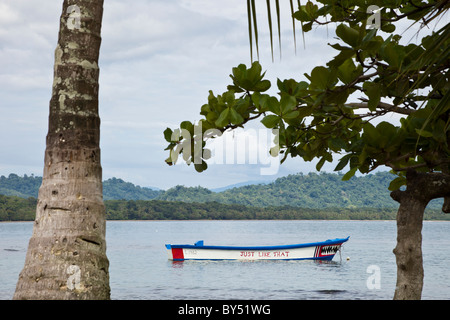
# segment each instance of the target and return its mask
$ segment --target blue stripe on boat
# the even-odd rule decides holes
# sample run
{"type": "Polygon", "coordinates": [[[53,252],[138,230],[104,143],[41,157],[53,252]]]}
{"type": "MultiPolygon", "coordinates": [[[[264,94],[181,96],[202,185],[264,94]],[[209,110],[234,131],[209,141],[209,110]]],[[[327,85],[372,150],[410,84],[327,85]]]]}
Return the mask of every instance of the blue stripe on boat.
{"type": "Polygon", "coordinates": [[[325,240],[327,241],[308,243],[287,245],[267,246],[207,246],[203,245],[203,241],[199,241],[194,245],[185,244],[183,245],[176,245],[166,244],[167,249],[175,248],[192,249],[204,249],[227,250],[277,250],[298,248],[316,246],[331,245],[336,244],[340,244],[347,241],[349,239],[349,235],[347,238],[340,238],[325,240]]]}

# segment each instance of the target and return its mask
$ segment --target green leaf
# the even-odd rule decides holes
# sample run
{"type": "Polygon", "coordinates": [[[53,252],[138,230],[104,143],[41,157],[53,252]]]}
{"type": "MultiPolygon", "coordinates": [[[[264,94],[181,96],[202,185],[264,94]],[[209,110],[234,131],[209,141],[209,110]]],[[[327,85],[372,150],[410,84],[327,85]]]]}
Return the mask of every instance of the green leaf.
{"type": "Polygon", "coordinates": [[[307,32],[311,30],[312,28],[312,23],[314,22],[309,22],[302,25],[302,30],[303,32],[307,32]]]}
{"type": "Polygon", "coordinates": [[[304,22],[310,21],[311,20],[309,15],[306,11],[305,6],[301,6],[298,11],[295,12],[293,16],[298,20],[304,22]]]}
{"type": "Polygon", "coordinates": [[[269,98],[271,98],[270,96],[266,94],[261,94],[260,92],[256,92],[251,95],[251,99],[256,108],[261,112],[264,112],[268,110],[267,105],[269,98]]]}
{"type": "Polygon", "coordinates": [[[323,156],[319,161],[316,166],[316,170],[319,171],[320,171],[324,164],[326,160],[325,156],[324,158],[323,156]]]}
{"type": "Polygon", "coordinates": [[[426,131],[425,130],[416,128],[415,130],[418,135],[424,137],[428,138],[433,137],[433,133],[426,131]]]}
{"type": "Polygon", "coordinates": [[[344,140],[338,137],[334,138],[332,138],[328,140],[328,144],[331,149],[336,152],[342,149],[344,149],[346,148],[346,144],[344,140]]]}
{"type": "Polygon", "coordinates": [[[355,174],[357,170],[357,167],[354,167],[343,176],[342,181],[347,181],[351,179],[355,174]]]}
{"type": "Polygon", "coordinates": [[[378,131],[380,136],[384,136],[393,137],[397,132],[397,127],[395,126],[391,123],[386,121],[381,121],[376,127],[377,131],[378,131]]]}
{"type": "Polygon", "coordinates": [[[183,129],[187,130],[192,136],[194,133],[194,125],[189,121],[184,121],[180,124],[180,128],[183,129]]]}
{"type": "Polygon", "coordinates": [[[194,164],[195,170],[200,173],[206,170],[207,168],[207,164],[203,159],[201,164],[194,164]]]}
{"type": "Polygon", "coordinates": [[[322,66],[320,66],[314,68],[311,73],[311,86],[320,89],[327,89],[331,80],[331,74],[330,70],[322,66]]]}
{"type": "Polygon", "coordinates": [[[329,92],[331,93],[326,97],[326,101],[330,103],[331,104],[345,104],[350,94],[350,89],[346,88],[342,89],[341,87],[338,88],[340,89],[333,92],[329,92]]]}
{"type": "Polygon", "coordinates": [[[393,42],[388,42],[389,38],[383,44],[380,49],[381,57],[392,66],[395,67],[399,67],[405,55],[404,48],[400,46],[393,42]]]}
{"type": "Polygon", "coordinates": [[[393,24],[387,23],[389,24],[385,24],[381,26],[381,29],[383,32],[390,33],[394,32],[396,28],[394,24],[393,24]]]}
{"type": "MultiPolygon", "coordinates": [[[[318,6],[310,1],[308,1],[306,5],[299,6],[298,11],[294,12],[292,16],[296,19],[303,22],[312,21],[317,18],[318,18],[318,6]]],[[[307,30],[302,30],[305,31],[307,30]]]]}
{"type": "Polygon", "coordinates": [[[244,122],[244,118],[234,109],[232,108],[230,109],[231,115],[231,123],[237,125],[242,124],[244,122]]]}
{"type": "Polygon", "coordinates": [[[218,114],[215,112],[209,112],[206,116],[206,120],[211,123],[215,123],[215,122],[218,118],[218,114]]]}
{"type": "Polygon", "coordinates": [[[166,130],[164,132],[164,136],[166,141],[168,142],[172,142],[172,133],[173,133],[172,129],[168,128],[166,128],[166,130]]]}
{"type": "Polygon", "coordinates": [[[374,142],[378,141],[380,137],[378,132],[374,126],[370,123],[368,122],[364,124],[363,129],[364,132],[362,136],[366,143],[367,142],[374,142]]]}
{"type": "Polygon", "coordinates": [[[338,76],[341,81],[345,84],[349,84],[350,83],[354,80],[354,76],[353,74],[356,69],[355,65],[352,59],[350,57],[343,61],[338,68],[338,76]]]}
{"type": "Polygon", "coordinates": [[[263,80],[258,83],[252,88],[254,92],[263,92],[269,90],[271,86],[271,84],[269,80],[263,80]]]}
{"type": "Polygon", "coordinates": [[[253,62],[251,67],[247,70],[247,75],[248,79],[255,81],[255,80],[258,81],[262,78],[261,71],[262,71],[262,67],[258,61],[254,61],[256,62],[253,62]]]}
{"type": "Polygon", "coordinates": [[[355,51],[351,50],[342,50],[338,55],[334,57],[334,59],[328,62],[327,65],[331,67],[338,67],[347,62],[347,66],[345,67],[348,67],[348,61],[352,62],[352,60],[351,58],[355,55],[355,51]]]}
{"type": "Polygon", "coordinates": [[[386,149],[386,151],[395,151],[398,147],[397,145],[393,145],[393,141],[395,141],[398,136],[397,135],[397,127],[390,123],[386,121],[381,121],[376,127],[376,129],[378,133],[379,138],[377,143],[380,148],[386,149]]]}
{"type": "Polygon", "coordinates": [[[297,104],[296,99],[295,97],[286,94],[282,94],[280,101],[280,106],[282,114],[285,114],[293,110],[297,104]]]}
{"type": "Polygon", "coordinates": [[[222,111],[219,117],[215,122],[215,124],[219,127],[224,127],[230,122],[229,120],[230,108],[226,108],[226,109],[222,111]]]}
{"type": "Polygon", "coordinates": [[[343,46],[338,43],[334,44],[328,44],[332,47],[337,50],[343,51],[347,50],[349,51],[353,51],[355,50],[351,47],[343,46]]]}
{"type": "Polygon", "coordinates": [[[362,43],[366,43],[368,42],[376,35],[377,29],[374,28],[365,35],[362,41],[362,43]]]}
{"type": "Polygon", "coordinates": [[[352,154],[348,154],[341,158],[338,164],[335,168],[334,171],[339,171],[345,168],[348,163],[350,159],[353,155],[352,154]]]}
{"type": "Polygon", "coordinates": [[[318,6],[310,1],[308,1],[305,6],[305,10],[311,19],[312,20],[318,18],[318,13],[317,15],[318,7],[318,6]]]}
{"type": "Polygon", "coordinates": [[[280,118],[278,116],[274,115],[269,115],[265,117],[261,120],[262,124],[268,128],[273,128],[280,122],[280,118]]]}
{"type": "Polygon", "coordinates": [[[406,185],[406,177],[404,177],[400,176],[391,181],[389,185],[388,190],[393,191],[400,189],[401,186],[406,185]]]}
{"type": "Polygon", "coordinates": [[[232,69],[232,73],[230,76],[233,80],[233,86],[228,86],[228,90],[233,90],[234,92],[253,91],[260,92],[268,90],[270,87],[270,81],[266,80],[262,80],[266,72],[262,73],[262,68],[259,62],[256,60],[248,70],[244,64],[240,64],[239,66],[232,69]]]}
{"type": "Polygon", "coordinates": [[[203,115],[207,115],[207,113],[212,111],[209,105],[210,104],[205,104],[203,105],[202,105],[200,114],[203,115]]]}
{"type": "Polygon", "coordinates": [[[366,93],[369,98],[368,106],[369,110],[374,111],[375,111],[380,101],[381,97],[381,85],[380,83],[370,82],[365,82],[363,86],[365,90],[366,88],[366,93]]]}
{"type": "Polygon", "coordinates": [[[267,99],[266,106],[268,110],[275,114],[280,115],[280,103],[277,99],[276,97],[269,97],[271,98],[267,99]]]}
{"type": "Polygon", "coordinates": [[[293,111],[288,112],[284,114],[283,115],[283,119],[285,119],[290,120],[295,119],[299,117],[300,113],[300,112],[295,110],[293,111]]]}
{"type": "Polygon", "coordinates": [[[314,108],[311,106],[303,106],[305,107],[301,107],[296,111],[299,112],[298,118],[302,118],[306,117],[310,115],[314,108]]]}
{"type": "Polygon", "coordinates": [[[336,29],[336,35],[346,43],[354,47],[358,46],[359,42],[359,31],[347,26],[344,24],[340,24],[336,29]]]}

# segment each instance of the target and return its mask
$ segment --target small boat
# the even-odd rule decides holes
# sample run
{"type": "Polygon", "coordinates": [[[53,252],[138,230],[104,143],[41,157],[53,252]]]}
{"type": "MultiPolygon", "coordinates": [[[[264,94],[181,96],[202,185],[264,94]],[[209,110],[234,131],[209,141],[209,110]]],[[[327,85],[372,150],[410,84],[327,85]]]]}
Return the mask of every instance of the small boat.
{"type": "Polygon", "coordinates": [[[204,245],[203,239],[192,245],[176,245],[166,244],[169,260],[177,261],[190,260],[303,260],[307,259],[314,260],[332,260],[335,255],[340,249],[342,244],[350,238],[342,238],[330,239],[325,241],[319,242],[298,244],[270,246],[216,246],[204,245]]]}

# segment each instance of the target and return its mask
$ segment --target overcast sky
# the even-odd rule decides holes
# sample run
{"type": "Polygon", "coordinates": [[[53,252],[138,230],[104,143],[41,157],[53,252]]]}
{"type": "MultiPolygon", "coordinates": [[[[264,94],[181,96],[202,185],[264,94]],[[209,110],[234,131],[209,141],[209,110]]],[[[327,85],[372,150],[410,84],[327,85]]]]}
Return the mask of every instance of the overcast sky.
{"type": "MultiPolygon", "coordinates": [[[[247,24],[246,2],[241,0],[132,0],[105,0],[100,58],[100,92],[101,140],[103,179],[117,177],[141,186],[151,186],[165,189],[179,185],[215,188],[246,181],[269,181],[291,173],[314,171],[315,163],[306,163],[300,159],[290,160],[269,174],[262,175],[263,169],[271,166],[260,157],[255,163],[248,160],[241,164],[211,164],[208,170],[200,174],[185,164],[170,167],[163,161],[168,157],[163,132],[166,127],[176,128],[182,120],[198,121],[201,106],[207,102],[208,91],[213,90],[215,94],[221,94],[231,82],[229,76],[231,69],[241,63],[250,64],[247,24]]],[[[48,107],[51,96],[54,57],[63,0],[1,0],[0,8],[0,176],[12,173],[42,176],[45,145],[48,122],[48,107]]],[[[338,53],[326,44],[335,42],[334,27],[315,29],[305,35],[306,45],[304,49],[300,31],[297,36],[297,55],[294,48],[288,2],[283,0],[282,47],[283,56],[280,61],[278,47],[275,48],[275,62],[271,59],[267,24],[264,5],[261,1],[259,24],[260,32],[260,60],[267,77],[274,85],[277,78],[303,80],[305,72],[309,73],[316,65],[323,65],[338,53]]],[[[248,148],[239,147],[239,152],[248,153],[261,147],[259,143],[248,148]]],[[[261,124],[255,124],[247,135],[255,133],[260,137],[261,124]]],[[[323,169],[330,171],[335,166],[327,166],[323,169]]]]}

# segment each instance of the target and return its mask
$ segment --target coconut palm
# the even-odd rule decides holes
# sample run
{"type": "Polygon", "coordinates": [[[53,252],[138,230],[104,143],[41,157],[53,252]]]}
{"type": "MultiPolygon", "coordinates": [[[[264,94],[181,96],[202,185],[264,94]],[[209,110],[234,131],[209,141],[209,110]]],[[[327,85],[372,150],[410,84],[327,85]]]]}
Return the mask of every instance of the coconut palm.
{"type": "Polygon", "coordinates": [[[65,0],[62,9],[58,42],[55,52],[54,77],[52,96],[50,103],[49,125],[46,146],[43,179],[39,192],[36,216],[23,270],[20,274],[13,299],[109,299],[110,293],[108,268],[109,264],[106,254],[105,229],[105,210],[102,193],[102,173],[99,144],[100,134],[100,120],[98,111],[99,69],[98,63],[101,40],[101,29],[103,9],[103,0],[65,0]]]}

